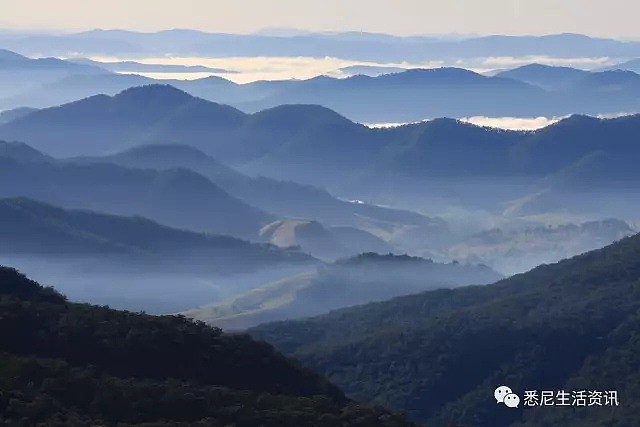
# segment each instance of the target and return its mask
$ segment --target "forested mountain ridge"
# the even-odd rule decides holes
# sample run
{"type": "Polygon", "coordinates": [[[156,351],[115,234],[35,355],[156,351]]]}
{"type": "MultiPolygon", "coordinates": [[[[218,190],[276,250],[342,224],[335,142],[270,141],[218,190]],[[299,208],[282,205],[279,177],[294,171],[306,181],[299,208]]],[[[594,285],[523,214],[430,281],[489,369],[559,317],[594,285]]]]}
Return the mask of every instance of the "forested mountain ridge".
{"type": "Polygon", "coordinates": [[[419,178],[427,176],[468,177],[542,177],[571,167],[596,153],[603,157],[603,165],[614,174],[610,180],[631,172],[621,150],[638,150],[632,136],[640,127],[640,118],[635,116],[604,120],[576,115],[536,132],[505,131],[474,126],[450,119],[440,119],[429,122],[389,129],[371,129],[353,122],[324,107],[301,105],[286,105],[248,115],[230,107],[205,101],[169,86],[152,85],[127,90],[113,97],[97,96],[61,106],[37,111],[0,126],[0,138],[23,141],[48,154],[73,156],[98,155],[152,143],[189,144],[227,165],[240,165],[255,171],[282,170],[281,174],[308,178],[299,180],[307,183],[312,172],[317,172],[316,181],[327,180],[330,175],[343,176],[349,172],[354,176],[371,173],[419,178]]]}
{"type": "Polygon", "coordinates": [[[83,164],[98,163],[111,163],[134,168],[148,168],[160,170],[183,168],[190,169],[208,178],[230,194],[265,211],[284,217],[314,219],[326,225],[345,226],[353,226],[361,223],[360,218],[370,218],[377,221],[415,226],[430,226],[443,229],[447,227],[443,221],[423,216],[413,212],[368,204],[350,202],[338,199],[322,188],[299,184],[291,181],[277,180],[266,177],[250,177],[224,165],[201,150],[187,145],[169,144],[152,144],[133,147],[128,150],[105,156],[70,158],[70,162],[83,164]]]}
{"type": "Polygon", "coordinates": [[[335,426],[410,426],[408,422],[379,408],[369,408],[347,401],[341,391],[321,377],[279,354],[270,345],[254,341],[246,335],[227,335],[214,328],[179,317],[157,317],[136,313],[114,311],[108,308],[72,303],[50,288],[44,288],[12,269],[0,268],[0,397],[0,422],[34,425],[84,425],[88,424],[135,425],[152,422],[156,425],[231,425],[297,426],[302,425],[335,426]]]}
{"type": "Polygon", "coordinates": [[[606,422],[612,425],[633,426],[639,417],[638,341],[632,325],[636,325],[640,301],[640,234],[600,249],[551,265],[545,265],[490,285],[433,291],[338,311],[311,319],[269,324],[250,330],[253,335],[267,340],[286,353],[294,355],[310,366],[325,373],[351,396],[405,410],[415,419],[434,424],[453,420],[475,426],[517,425],[536,426],[599,426],[606,422]],[[525,390],[595,389],[616,390],[625,397],[619,408],[580,408],[569,412],[559,408],[521,408],[506,411],[496,406],[493,391],[499,384],[506,384],[521,393],[525,390]]]}
{"type": "MultiPolygon", "coordinates": [[[[640,130],[640,115],[603,119],[584,116],[573,116],[537,131],[508,131],[476,126],[453,119],[440,119],[388,129],[375,129],[353,122],[326,108],[306,105],[287,105],[251,114],[193,97],[175,88],[155,85],[130,89],[113,97],[99,96],[54,108],[37,111],[0,126],[0,138],[25,142],[49,155],[99,157],[143,145],[188,145],[248,176],[259,176],[327,189],[334,195],[419,210],[434,217],[441,213],[432,209],[435,202],[531,215],[569,209],[592,218],[613,217],[628,218],[636,208],[623,193],[640,181],[634,160],[640,153],[635,137],[640,130]],[[413,207],[416,200],[420,201],[421,207],[413,207]]],[[[238,191],[239,197],[254,198],[264,207],[271,206],[288,215],[310,211],[269,199],[262,190],[297,191],[292,185],[279,187],[272,181],[260,183],[260,195],[227,173],[228,191],[238,191]]],[[[132,155],[111,157],[114,161],[132,161],[141,165],[146,161],[132,155]]],[[[317,210],[321,220],[335,219],[336,209],[317,210]]],[[[278,218],[263,222],[259,217],[250,220],[252,232],[278,218]]],[[[209,167],[184,157],[188,167],[209,167]]],[[[344,213],[345,204],[332,204],[344,213]]],[[[172,222],[172,226],[185,227],[184,223],[172,222]]],[[[149,167],[167,167],[160,162],[149,167]]],[[[244,229],[240,237],[250,237],[244,229]]],[[[150,214],[130,211],[121,213],[150,214]]],[[[151,217],[164,223],[163,218],[151,217]]]]}
{"type": "MultiPolygon", "coordinates": [[[[23,58],[27,61],[58,61],[59,65],[51,69],[37,69],[22,62],[22,68],[0,67],[0,108],[10,109],[25,106],[37,108],[45,108],[100,94],[112,95],[135,86],[167,83],[198,97],[222,104],[228,104],[247,112],[255,112],[285,104],[317,104],[331,109],[356,121],[367,123],[405,123],[445,116],[459,118],[476,116],[493,117],[556,117],[576,113],[597,115],[639,111],[640,105],[637,98],[640,76],[631,71],[623,72],[616,70],[587,71],[573,68],[532,64],[496,73],[481,74],[464,68],[447,67],[423,69],[417,68],[382,69],[374,76],[369,76],[366,66],[359,72],[348,67],[334,71],[338,76],[321,75],[301,80],[259,80],[241,84],[216,75],[192,79],[155,79],[141,75],[112,73],[98,66],[48,58],[38,60],[23,58]]],[[[180,68],[185,66],[130,63],[103,64],[107,68],[129,68],[138,73],[145,74],[144,68],[180,68]]],[[[234,78],[221,70],[207,71],[234,78]]],[[[634,69],[632,64],[625,69],[634,69]]]]}
{"type": "Polygon", "coordinates": [[[79,210],[67,210],[24,198],[0,199],[0,252],[5,255],[38,254],[60,257],[71,255],[86,257],[98,255],[123,256],[122,262],[151,261],[156,257],[160,263],[168,257],[186,262],[190,256],[196,259],[208,258],[207,264],[212,271],[235,271],[229,263],[230,259],[244,260],[245,264],[237,270],[246,272],[254,268],[282,263],[302,263],[313,262],[312,258],[302,253],[282,251],[272,245],[254,244],[231,237],[192,232],[167,227],[141,217],[126,217],[79,210]]]}
{"type": "Polygon", "coordinates": [[[261,227],[277,218],[232,196],[203,176],[184,168],[177,168],[158,171],[127,168],[113,164],[84,165],[60,161],[44,155],[24,144],[12,143],[0,143],[0,197],[25,197],[68,208],[83,208],[121,215],[137,215],[146,217],[170,226],[198,231],[235,236],[247,239],[256,238],[261,227]]]}
{"type": "Polygon", "coordinates": [[[205,302],[209,303],[243,292],[254,283],[303,272],[316,267],[320,261],[298,250],[285,250],[269,244],[253,243],[229,236],[195,232],[166,226],[142,217],[121,216],[86,210],[65,209],[25,198],[0,198],[0,257],[3,262],[23,269],[43,283],[51,284],[75,300],[137,311],[142,310],[156,314],[174,313],[205,302]]]}

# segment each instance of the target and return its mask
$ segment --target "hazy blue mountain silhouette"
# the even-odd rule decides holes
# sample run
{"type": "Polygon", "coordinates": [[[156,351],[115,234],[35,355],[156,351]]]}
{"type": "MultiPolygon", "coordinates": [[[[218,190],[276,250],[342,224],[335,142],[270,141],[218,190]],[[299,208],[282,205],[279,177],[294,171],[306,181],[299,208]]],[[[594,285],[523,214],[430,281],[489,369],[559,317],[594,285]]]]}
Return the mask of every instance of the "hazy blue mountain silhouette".
{"type": "Polygon", "coordinates": [[[370,123],[387,122],[409,122],[439,117],[500,116],[530,117],[567,115],[572,113],[601,114],[639,111],[640,103],[634,93],[629,94],[631,77],[622,73],[590,78],[592,73],[565,67],[552,67],[533,64],[489,77],[459,68],[413,69],[373,77],[358,75],[343,79],[320,76],[305,80],[261,81],[244,84],[237,84],[223,78],[214,76],[195,80],[170,80],[160,81],[137,75],[110,73],[76,73],[32,87],[29,74],[20,73],[8,76],[5,83],[0,78],[0,107],[8,109],[25,106],[40,108],[58,105],[98,94],[114,95],[130,87],[158,83],[169,84],[196,96],[221,104],[228,104],[247,112],[254,112],[286,104],[317,104],[331,109],[353,120],[370,123]],[[609,83],[603,98],[602,80],[606,78],[609,83]]]}
{"type": "Polygon", "coordinates": [[[4,124],[14,120],[22,117],[32,112],[36,111],[36,108],[22,107],[14,109],[8,110],[0,112],[0,124],[4,124]]]}
{"type": "MultiPolygon", "coordinates": [[[[49,154],[62,155],[97,155],[152,143],[173,143],[188,144],[227,164],[255,174],[332,188],[347,185],[371,188],[372,183],[396,186],[400,182],[405,182],[400,190],[438,180],[490,178],[505,183],[508,176],[531,185],[550,175],[560,172],[597,154],[606,160],[594,174],[594,183],[637,182],[638,175],[632,161],[639,153],[635,138],[640,128],[640,115],[604,120],[576,115],[536,132],[505,131],[474,126],[450,119],[442,119],[390,129],[372,129],[353,122],[326,108],[308,105],[287,105],[248,115],[233,108],[205,101],[168,86],[148,86],[128,90],[114,97],[98,96],[58,107],[37,111],[1,126],[0,135],[3,139],[24,141],[49,154]]],[[[606,79],[602,87],[609,85],[606,74],[586,76],[606,79]]]]}
{"type": "Polygon", "coordinates": [[[318,104],[334,110],[354,120],[369,122],[400,121],[412,121],[443,116],[463,117],[476,115],[501,116],[512,114],[518,115],[536,111],[544,101],[545,93],[538,88],[521,82],[497,77],[488,77],[466,70],[454,68],[441,68],[428,70],[416,69],[373,77],[359,75],[343,79],[320,77],[292,84],[287,88],[279,88],[274,95],[253,103],[247,103],[245,110],[253,111],[281,104],[318,104]]]}
{"type": "Polygon", "coordinates": [[[59,161],[40,155],[29,147],[3,144],[4,148],[0,153],[1,170],[0,193],[2,197],[27,197],[66,207],[93,209],[116,214],[145,216],[170,226],[208,232],[254,238],[262,226],[272,221],[275,217],[232,197],[205,177],[187,169],[174,169],[162,171],[131,169],[111,164],[80,165],[59,161]]]}
{"type": "Polygon", "coordinates": [[[50,70],[63,70],[68,72],[77,74],[98,73],[106,73],[106,70],[90,64],[81,64],[56,58],[40,58],[32,59],[8,50],[0,49],[0,72],[11,70],[15,72],[20,72],[32,70],[39,70],[43,71],[50,70]]]}
{"type": "Polygon", "coordinates": [[[128,89],[115,96],[98,95],[62,106],[40,110],[6,124],[8,129],[19,129],[29,121],[36,126],[29,126],[31,135],[11,136],[7,139],[18,139],[32,144],[37,148],[46,150],[46,146],[34,144],[37,139],[46,144],[53,139],[55,143],[54,154],[72,155],[86,153],[97,153],[124,148],[133,143],[161,137],[171,139],[172,129],[176,127],[182,131],[189,131],[190,135],[184,137],[201,139],[216,127],[232,128],[240,124],[244,114],[230,107],[218,105],[189,95],[170,86],[152,85],[139,88],[128,89]],[[76,141],[80,138],[86,141],[87,149],[78,149],[76,141]],[[49,138],[43,139],[44,134],[49,134],[49,138]],[[73,134],[67,133],[73,128],[73,134]]]}
{"type": "MultiPolygon", "coordinates": [[[[7,108],[26,106],[38,108],[44,108],[72,102],[99,94],[108,94],[113,95],[132,87],[150,84],[157,81],[146,77],[130,74],[104,73],[106,74],[74,74],[34,87],[22,86],[20,91],[0,100],[0,106],[7,108]]],[[[19,84],[28,77],[21,73],[19,84]]]]}
{"type": "Polygon", "coordinates": [[[575,68],[567,67],[550,66],[541,64],[531,64],[498,73],[497,76],[521,81],[550,90],[565,89],[569,86],[588,75],[589,71],[580,70],[575,68]]]}
{"type": "MultiPolygon", "coordinates": [[[[446,224],[442,221],[429,218],[412,212],[367,204],[344,201],[336,198],[323,189],[290,181],[282,181],[264,177],[252,178],[224,165],[200,150],[186,145],[171,145],[155,144],[139,146],[116,154],[99,157],[70,159],[77,163],[112,163],[135,168],[149,168],[162,170],[180,168],[190,169],[208,178],[230,194],[254,206],[283,217],[287,217],[318,220],[326,225],[339,226],[359,226],[363,218],[387,223],[414,226],[431,226],[445,230],[446,224]]],[[[369,248],[373,252],[376,245],[369,248]]]]}
{"type": "Polygon", "coordinates": [[[636,73],[640,73],[640,58],[638,59],[634,59],[627,61],[615,64],[611,66],[604,67],[599,69],[599,71],[607,71],[607,70],[611,71],[616,70],[625,70],[632,71],[636,73]]]}
{"type": "Polygon", "coordinates": [[[483,36],[458,39],[454,38],[421,36],[402,37],[371,33],[311,33],[287,35],[206,33],[190,30],[177,29],[148,33],[140,33],[118,30],[93,30],[75,34],[61,35],[25,35],[21,37],[8,36],[0,37],[0,45],[24,54],[38,54],[45,51],[48,55],[67,56],[73,53],[89,56],[155,56],[165,54],[183,54],[193,56],[302,56],[323,58],[328,56],[349,59],[390,62],[438,60],[449,59],[503,56],[544,56],[565,58],[586,57],[636,57],[640,55],[640,43],[590,37],[578,34],[558,34],[542,36],[483,36]]]}
{"type": "MultiPolygon", "coordinates": [[[[20,104],[19,97],[25,92],[42,90],[42,86],[52,83],[72,75],[98,75],[110,73],[108,71],[95,66],[73,63],[55,58],[42,58],[32,59],[7,50],[0,49],[0,108],[5,109],[26,106],[35,107],[55,105],[56,104],[36,103],[32,105],[32,97],[26,98],[27,104],[20,104]],[[17,103],[11,102],[5,98],[18,97],[17,103]]],[[[43,98],[43,94],[39,91],[35,98],[43,98]]],[[[54,98],[53,101],[59,101],[59,98],[54,98]]]]}
{"type": "MultiPolygon", "coordinates": [[[[157,262],[156,269],[171,258],[177,265],[186,263],[194,265],[206,260],[197,269],[206,268],[215,273],[238,273],[288,263],[311,263],[314,259],[302,253],[280,251],[273,246],[254,244],[231,237],[198,233],[171,228],[141,217],[129,217],[109,215],[86,210],[67,210],[25,198],[0,198],[0,216],[1,252],[5,255],[31,255],[60,257],[67,256],[87,257],[96,256],[120,256],[120,262],[125,264],[145,261],[150,263],[157,262]],[[236,261],[235,265],[229,262],[232,258],[236,261]]],[[[173,269],[185,267],[174,265],[173,269]]]]}
{"type": "Polygon", "coordinates": [[[234,71],[217,68],[195,65],[191,66],[187,65],[143,63],[134,61],[98,61],[85,58],[74,58],[67,61],[79,64],[90,65],[108,70],[112,72],[129,73],[219,73],[232,73],[234,71]]]}

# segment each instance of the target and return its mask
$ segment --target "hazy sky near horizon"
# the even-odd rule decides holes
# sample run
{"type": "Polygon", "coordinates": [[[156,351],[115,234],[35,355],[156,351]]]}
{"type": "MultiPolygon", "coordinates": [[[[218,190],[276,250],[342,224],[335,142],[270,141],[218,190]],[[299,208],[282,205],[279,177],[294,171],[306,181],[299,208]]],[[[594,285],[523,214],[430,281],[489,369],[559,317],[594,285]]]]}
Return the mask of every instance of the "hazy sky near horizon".
{"type": "Polygon", "coordinates": [[[637,24],[637,18],[640,14],[640,2],[632,0],[300,0],[58,0],[0,0],[0,28],[11,29],[47,30],[53,29],[73,31],[97,28],[149,31],[177,28],[187,28],[215,32],[247,33],[266,28],[295,28],[316,31],[360,31],[379,32],[403,35],[414,34],[542,34],[572,32],[611,37],[640,38],[640,28],[637,24]]]}

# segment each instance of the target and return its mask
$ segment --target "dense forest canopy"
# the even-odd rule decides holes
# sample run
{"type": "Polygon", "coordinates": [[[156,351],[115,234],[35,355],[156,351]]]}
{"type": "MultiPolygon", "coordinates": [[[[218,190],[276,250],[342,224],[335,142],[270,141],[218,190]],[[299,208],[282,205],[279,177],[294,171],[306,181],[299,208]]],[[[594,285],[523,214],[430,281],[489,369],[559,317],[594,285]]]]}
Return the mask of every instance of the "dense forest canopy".
{"type": "Polygon", "coordinates": [[[262,325],[249,331],[253,336],[264,338],[286,353],[297,356],[306,364],[324,373],[351,396],[405,410],[414,419],[436,425],[453,420],[472,426],[636,426],[640,415],[638,316],[640,308],[640,234],[604,248],[551,265],[545,265],[490,285],[437,290],[358,307],[348,308],[310,319],[262,325]],[[500,384],[507,384],[515,390],[617,390],[621,398],[620,408],[521,408],[507,411],[495,405],[493,390],[500,384]]]}
{"type": "Polygon", "coordinates": [[[229,335],[202,323],[175,316],[154,317],[141,313],[122,312],[103,307],[72,303],[51,288],[44,288],[12,269],[0,267],[0,422],[16,425],[130,425],[153,422],[157,425],[235,425],[294,426],[307,425],[330,426],[409,426],[407,421],[382,409],[359,405],[346,399],[342,392],[323,378],[277,352],[267,343],[254,341],[248,335],[229,335]]]}

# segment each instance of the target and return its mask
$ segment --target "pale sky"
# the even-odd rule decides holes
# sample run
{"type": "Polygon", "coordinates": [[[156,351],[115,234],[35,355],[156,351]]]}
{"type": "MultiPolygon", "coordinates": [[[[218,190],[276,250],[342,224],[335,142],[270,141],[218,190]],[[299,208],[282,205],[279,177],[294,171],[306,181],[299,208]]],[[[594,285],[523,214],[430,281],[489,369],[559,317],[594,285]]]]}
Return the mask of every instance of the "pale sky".
{"type": "Polygon", "coordinates": [[[640,38],[638,19],[640,15],[640,1],[636,0],[225,0],[0,0],[0,28],[34,29],[83,30],[96,28],[150,31],[177,28],[187,28],[215,32],[247,33],[266,28],[281,27],[314,30],[346,30],[379,32],[403,35],[412,34],[476,33],[481,34],[541,34],[571,32],[600,36],[640,38]]]}

